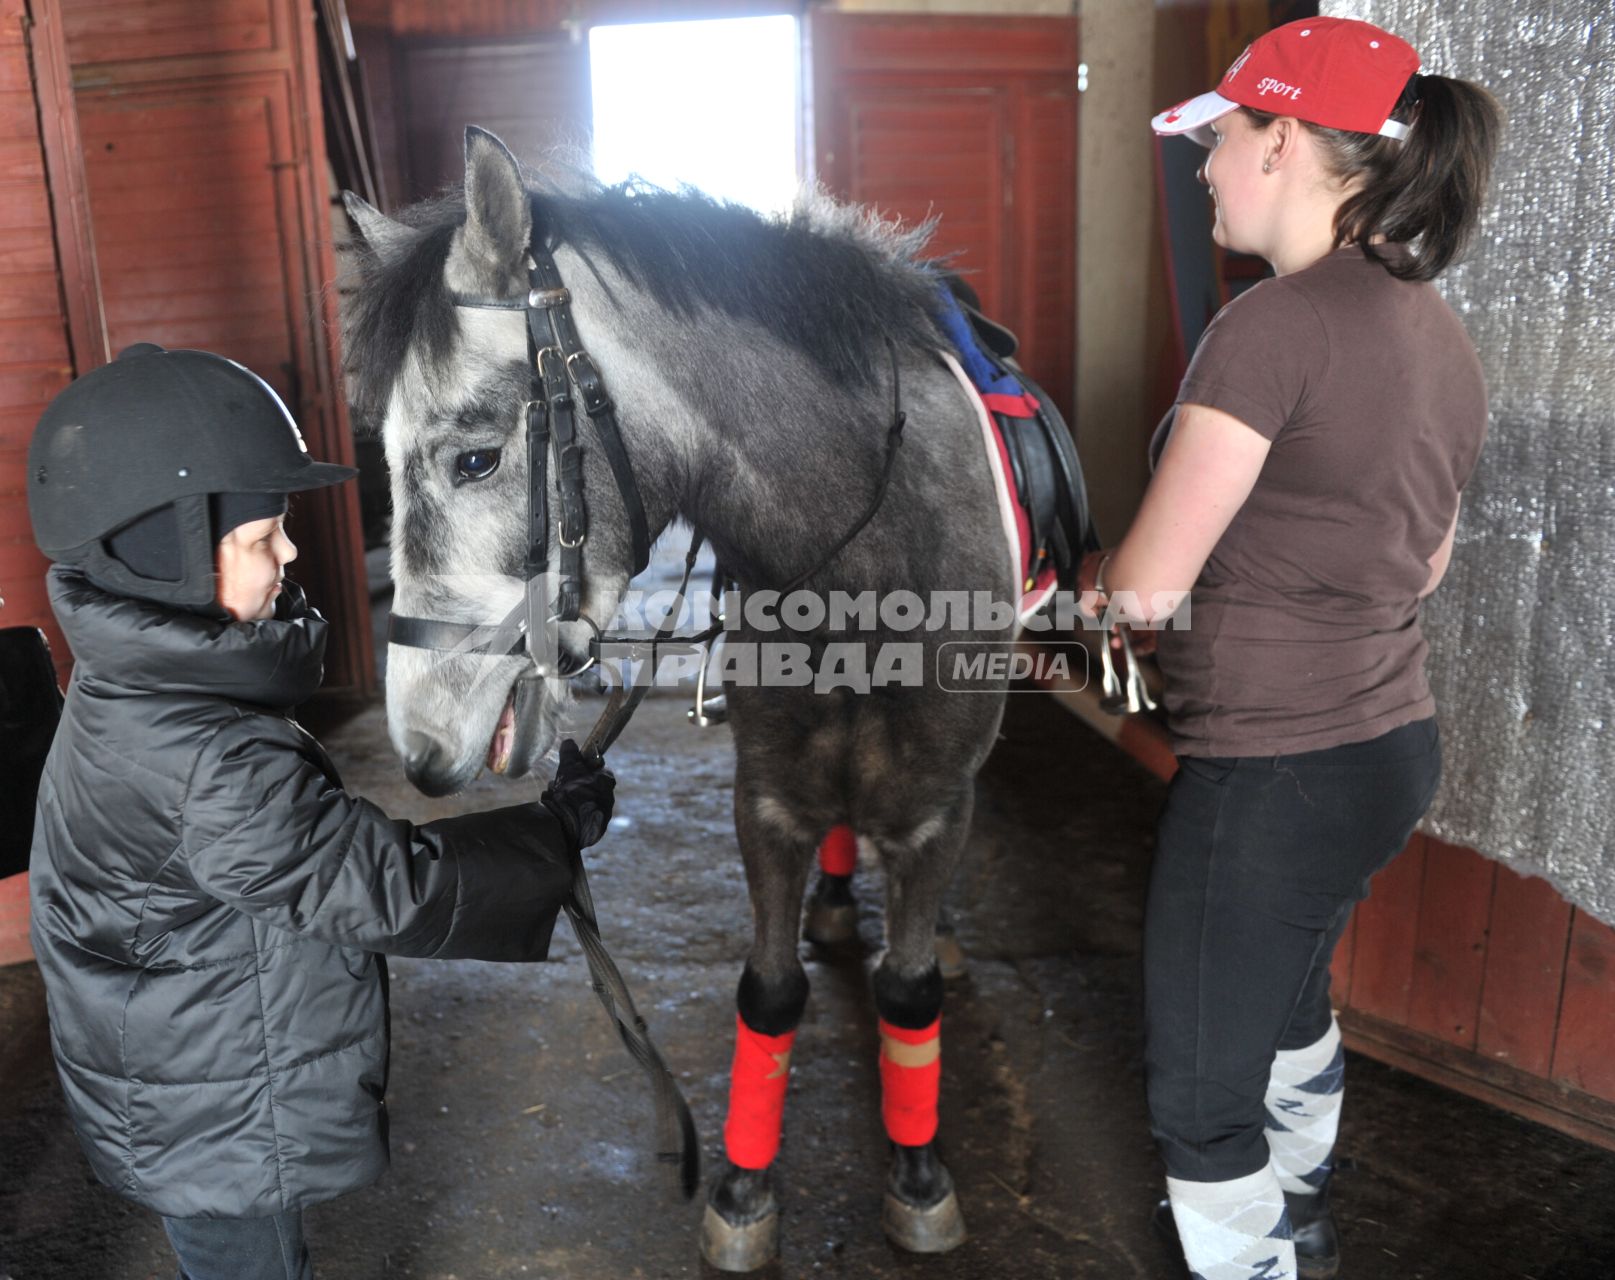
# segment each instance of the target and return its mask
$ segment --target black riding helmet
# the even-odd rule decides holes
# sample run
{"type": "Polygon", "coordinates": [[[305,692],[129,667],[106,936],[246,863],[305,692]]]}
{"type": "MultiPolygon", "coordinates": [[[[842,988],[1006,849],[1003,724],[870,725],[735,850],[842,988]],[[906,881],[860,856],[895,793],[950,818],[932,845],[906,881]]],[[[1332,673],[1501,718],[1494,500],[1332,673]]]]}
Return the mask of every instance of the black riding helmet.
{"type": "Polygon", "coordinates": [[[79,566],[102,587],[119,593],[188,608],[210,605],[215,598],[214,535],[209,517],[209,495],[283,494],[333,485],[355,476],[355,468],[313,461],[286,406],[263,380],[238,363],[212,353],[139,344],[68,385],[48,406],[35,429],[28,456],[28,498],[35,541],[51,561],[79,566]],[[140,518],[171,505],[178,533],[180,568],[178,580],[144,577],[108,550],[107,539],[140,518]]]}

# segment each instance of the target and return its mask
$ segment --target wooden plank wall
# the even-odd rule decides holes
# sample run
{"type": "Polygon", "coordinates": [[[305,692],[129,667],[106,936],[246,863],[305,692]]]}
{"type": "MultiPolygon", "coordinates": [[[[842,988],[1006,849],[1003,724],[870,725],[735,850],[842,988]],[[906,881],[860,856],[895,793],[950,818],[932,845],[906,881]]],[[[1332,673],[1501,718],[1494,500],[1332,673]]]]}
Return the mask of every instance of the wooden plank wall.
{"type": "Polygon", "coordinates": [[[1077,19],[852,13],[816,9],[804,27],[804,85],[810,97],[812,175],[837,197],[868,204],[915,227],[935,213],[942,218],[926,253],[948,258],[978,292],[985,312],[1020,336],[1020,361],[1070,420],[1074,406],[1078,24],[1077,19]]]}
{"type": "MultiPolygon", "coordinates": [[[[332,282],[335,274],[311,6],[300,0],[58,0],[72,73],[107,331],[113,351],[137,341],[211,350],[240,361],[266,379],[290,406],[315,457],[351,464],[354,452],[340,376],[332,282]]],[[[294,496],[290,528],[302,551],[295,574],[333,624],[326,662],[326,689],[364,695],[376,688],[356,485],[294,496]]]]}
{"type": "Polygon", "coordinates": [[[1351,1047],[1615,1149],[1615,930],[1569,905],[1546,881],[1521,877],[1502,864],[1431,837],[1416,835],[1402,855],[1375,878],[1369,898],[1359,906],[1334,961],[1334,994],[1351,1047]]]}
{"type": "Polygon", "coordinates": [[[558,33],[545,36],[483,40],[411,40],[403,44],[395,64],[398,94],[395,108],[402,153],[401,184],[393,188],[403,202],[425,197],[443,187],[464,181],[464,128],[475,123],[495,133],[521,161],[538,165],[558,147],[587,158],[592,116],[588,47],[558,33]]]}
{"type": "Polygon", "coordinates": [[[44,628],[64,679],[71,661],[48,605],[44,579],[47,563],[34,545],[26,505],[26,451],[36,422],[45,405],[73,377],[73,363],[54,241],[44,145],[31,72],[25,0],[0,0],[0,270],[6,282],[0,293],[0,596],[6,600],[0,626],[29,625],[44,628]]]}

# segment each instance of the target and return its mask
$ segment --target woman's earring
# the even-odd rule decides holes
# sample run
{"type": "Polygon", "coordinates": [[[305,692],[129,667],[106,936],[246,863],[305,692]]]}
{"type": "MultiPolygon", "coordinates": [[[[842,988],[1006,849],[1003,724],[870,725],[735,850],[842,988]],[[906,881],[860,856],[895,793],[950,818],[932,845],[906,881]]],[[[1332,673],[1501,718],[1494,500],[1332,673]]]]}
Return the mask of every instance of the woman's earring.
{"type": "Polygon", "coordinates": [[[1271,173],[1271,162],[1265,159],[1261,170],[1265,173],[1271,173]]]}

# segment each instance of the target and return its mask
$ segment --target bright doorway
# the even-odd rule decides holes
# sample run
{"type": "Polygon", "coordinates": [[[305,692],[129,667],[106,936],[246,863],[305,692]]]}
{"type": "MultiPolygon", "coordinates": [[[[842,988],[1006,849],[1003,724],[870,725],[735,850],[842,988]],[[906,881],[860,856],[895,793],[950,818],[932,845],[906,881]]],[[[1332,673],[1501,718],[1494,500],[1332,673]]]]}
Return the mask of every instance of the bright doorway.
{"type": "Polygon", "coordinates": [[[800,113],[798,20],[792,16],[592,27],[590,31],[594,165],[599,178],[611,184],[635,174],[660,187],[692,185],[713,196],[772,212],[790,207],[799,185],[798,142],[800,113]]]}

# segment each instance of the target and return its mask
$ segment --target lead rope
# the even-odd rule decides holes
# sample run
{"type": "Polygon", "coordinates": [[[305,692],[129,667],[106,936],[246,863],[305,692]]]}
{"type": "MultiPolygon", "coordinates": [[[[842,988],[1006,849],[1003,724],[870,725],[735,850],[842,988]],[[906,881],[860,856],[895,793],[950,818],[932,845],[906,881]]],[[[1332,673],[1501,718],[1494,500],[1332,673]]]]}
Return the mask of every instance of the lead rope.
{"type": "MultiPolygon", "coordinates": [[[[695,1195],[700,1179],[699,1139],[689,1107],[672,1073],[656,1046],[623,978],[601,938],[581,847],[574,855],[572,892],[564,907],[587,964],[593,990],[612,1019],[624,1047],[649,1078],[655,1103],[659,1163],[678,1165],[681,1195],[688,1201],[695,1195]]],[[[673,636],[703,538],[698,530],[693,535],[677,597],[652,640],[647,673],[631,690],[623,686],[616,688],[581,749],[586,756],[602,757],[648,692],[655,678],[657,645],[673,636]]]]}
{"type": "Polygon", "coordinates": [[[589,968],[592,988],[614,1023],[625,1049],[648,1075],[654,1094],[657,1122],[657,1161],[679,1166],[680,1190],[685,1200],[692,1199],[699,1184],[699,1140],[690,1109],[672,1073],[650,1037],[644,1018],[639,1014],[624,980],[601,939],[580,849],[575,858],[573,889],[565,910],[589,968]]]}

